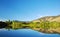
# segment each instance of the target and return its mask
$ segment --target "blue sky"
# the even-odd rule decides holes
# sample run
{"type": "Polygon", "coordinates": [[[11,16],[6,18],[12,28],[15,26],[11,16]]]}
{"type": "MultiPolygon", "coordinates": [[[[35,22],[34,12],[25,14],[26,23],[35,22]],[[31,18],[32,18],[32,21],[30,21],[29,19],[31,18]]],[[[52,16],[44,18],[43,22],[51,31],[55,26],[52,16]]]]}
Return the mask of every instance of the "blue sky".
{"type": "Polygon", "coordinates": [[[60,13],[60,0],[0,0],[0,19],[5,20],[10,20],[8,19],[13,20],[18,20],[25,21],[29,21],[40,18],[40,17],[44,16],[48,16],[59,15],[60,13]]]}

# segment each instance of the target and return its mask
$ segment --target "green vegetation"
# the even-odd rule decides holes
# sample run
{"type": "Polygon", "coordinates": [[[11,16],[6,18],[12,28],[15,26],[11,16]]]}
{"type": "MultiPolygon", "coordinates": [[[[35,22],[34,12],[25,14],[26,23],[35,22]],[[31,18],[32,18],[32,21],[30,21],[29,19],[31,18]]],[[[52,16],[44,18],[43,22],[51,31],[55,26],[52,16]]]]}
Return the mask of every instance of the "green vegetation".
{"type": "Polygon", "coordinates": [[[5,23],[7,24],[6,27],[5,27],[6,29],[23,29],[23,28],[29,28],[30,29],[36,30],[41,32],[44,32],[44,33],[60,33],[60,31],[59,31],[60,30],[60,22],[56,22],[55,20],[54,22],[49,22],[49,21],[41,21],[41,22],[22,22],[22,21],[6,21],[5,23]],[[55,31],[55,30],[58,30],[58,31],[55,31]],[[55,29],[55,30],[54,30],[55,29]],[[59,30],[58,29],[59,29],[59,30]],[[59,32],[58,31],[59,31],[59,32]]]}

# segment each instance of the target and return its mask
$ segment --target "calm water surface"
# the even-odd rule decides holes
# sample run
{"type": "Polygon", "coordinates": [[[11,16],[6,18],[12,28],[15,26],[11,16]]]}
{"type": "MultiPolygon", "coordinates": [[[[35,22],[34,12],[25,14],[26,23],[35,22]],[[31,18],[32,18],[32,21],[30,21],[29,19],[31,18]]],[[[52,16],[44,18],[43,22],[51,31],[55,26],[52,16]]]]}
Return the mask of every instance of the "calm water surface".
{"type": "Polygon", "coordinates": [[[24,29],[12,30],[0,29],[0,37],[60,37],[60,35],[58,34],[47,34],[36,31],[29,29],[24,29]]]}

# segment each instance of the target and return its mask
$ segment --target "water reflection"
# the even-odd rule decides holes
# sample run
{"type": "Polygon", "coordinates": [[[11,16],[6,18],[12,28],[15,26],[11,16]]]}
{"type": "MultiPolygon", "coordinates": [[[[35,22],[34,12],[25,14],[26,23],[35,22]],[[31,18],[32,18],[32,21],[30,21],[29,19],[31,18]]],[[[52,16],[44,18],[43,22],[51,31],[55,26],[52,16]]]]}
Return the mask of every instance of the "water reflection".
{"type": "Polygon", "coordinates": [[[12,30],[13,29],[8,30],[4,29],[0,29],[0,37],[60,37],[60,35],[58,34],[47,34],[36,31],[29,29],[24,29],[12,30]]]}

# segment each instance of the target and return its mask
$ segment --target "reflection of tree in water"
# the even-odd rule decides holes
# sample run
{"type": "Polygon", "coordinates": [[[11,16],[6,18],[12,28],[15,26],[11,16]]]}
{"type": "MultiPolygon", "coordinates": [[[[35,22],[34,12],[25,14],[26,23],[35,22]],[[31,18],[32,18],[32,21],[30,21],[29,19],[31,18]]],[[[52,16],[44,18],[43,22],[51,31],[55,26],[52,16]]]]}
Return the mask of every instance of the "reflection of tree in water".
{"type": "Polygon", "coordinates": [[[5,28],[7,25],[7,23],[0,21],[0,28],[5,28]]]}

